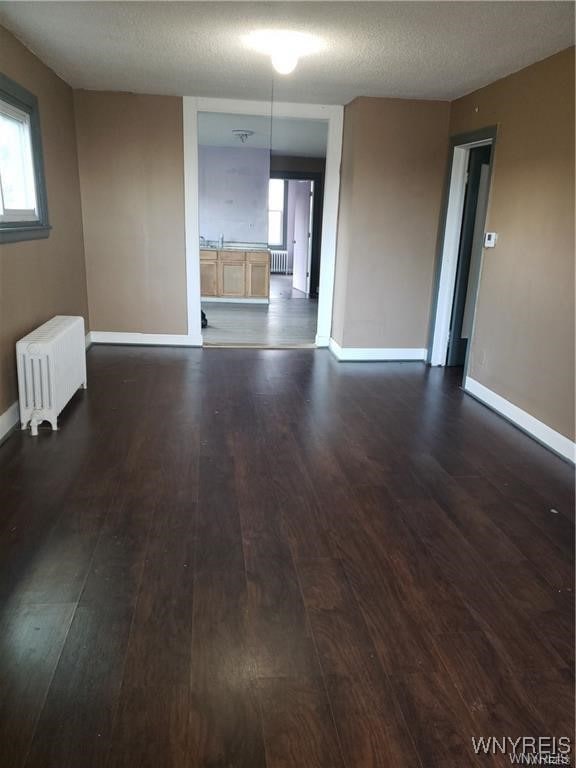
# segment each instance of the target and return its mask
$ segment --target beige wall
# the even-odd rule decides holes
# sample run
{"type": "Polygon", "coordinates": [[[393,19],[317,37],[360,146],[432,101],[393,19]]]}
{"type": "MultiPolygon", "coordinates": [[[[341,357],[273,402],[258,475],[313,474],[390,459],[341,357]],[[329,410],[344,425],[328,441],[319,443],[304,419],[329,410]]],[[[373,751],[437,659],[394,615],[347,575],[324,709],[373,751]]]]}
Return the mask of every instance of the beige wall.
{"type": "Polygon", "coordinates": [[[91,330],[102,331],[182,334],[187,333],[184,213],[182,98],[115,93],[76,91],[75,100],[90,319],[91,330]]]}
{"type": "Polygon", "coordinates": [[[497,247],[484,253],[469,371],[470,376],[567,437],[574,438],[574,48],[547,59],[454,102],[452,106],[450,129],[453,135],[498,123],[498,132],[486,229],[498,233],[497,247]]]}
{"type": "MultiPolygon", "coordinates": [[[[499,232],[498,246],[484,255],[469,375],[569,438],[574,438],[574,49],[567,50],[452,103],[360,98],[346,107],[345,118],[332,337],[344,347],[426,347],[440,205],[446,165],[447,136],[494,124],[499,125],[486,229],[499,232]]],[[[0,70],[39,97],[50,220],[53,227],[49,239],[0,245],[0,414],[17,398],[13,343],[53,314],[89,314],[91,330],[186,334],[186,292],[184,230],[182,106],[181,98],[80,91],[73,96],[69,87],[0,26],[0,70]]]]}
{"type": "Polygon", "coordinates": [[[0,27],[0,71],[36,95],[39,103],[49,217],[52,228],[48,239],[0,244],[0,415],[17,399],[17,387],[14,344],[17,340],[38,325],[56,314],[83,315],[87,320],[87,305],[82,228],[72,90],[4,28],[0,27]]]}
{"type": "Polygon", "coordinates": [[[447,102],[418,101],[391,99],[359,98],[346,107],[345,111],[338,241],[332,335],[336,342],[345,347],[378,348],[421,348],[426,346],[437,233],[448,141],[449,106],[447,102]]]}

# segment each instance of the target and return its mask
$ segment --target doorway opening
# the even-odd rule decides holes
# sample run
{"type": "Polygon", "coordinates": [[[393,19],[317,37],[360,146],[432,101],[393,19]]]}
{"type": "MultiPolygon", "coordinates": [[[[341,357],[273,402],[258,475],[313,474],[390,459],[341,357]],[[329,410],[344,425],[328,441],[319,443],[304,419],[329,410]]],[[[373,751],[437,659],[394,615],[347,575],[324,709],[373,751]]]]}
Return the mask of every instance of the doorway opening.
{"type": "Polygon", "coordinates": [[[232,127],[240,124],[235,114],[199,113],[198,118],[200,270],[203,320],[202,337],[204,346],[252,346],[275,347],[315,346],[318,308],[318,286],[323,187],[328,129],[327,122],[285,118],[271,118],[255,115],[242,117],[242,130],[232,127]]]}
{"type": "Polygon", "coordinates": [[[489,128],[471,135],[455,137],[451,143],[451,163],[445,213],[445,221],[437,283],[436,306],[433,314],[432,335],[429,356],[429,364],[437,366],[448,366],[461,370],[461,376],[465,378],[473,335],[475,311],[481,274],[485,235],[484,231],[487,211],[496,130],[489,128]]]}
{"type": "Polygon", "coordinates": [[[293,167],[295,162],[272,156],[269,186],[269,224],[268,241],[270,253],[270,316],[275,319],[276,327],[270,335],[273,342],[284,345],[299,346],[314,346],[317,323],[321,251],[324,178],[324,158],[310,160],[302,165],[316,166],[317,170],[285,170],[286,165],[293,167]]]}
{"type": "MultiPolygon", "coordinates": [[[[226,182],[212,199],[228,221],[227,226],[207,227],[201,204],[202,184],[218,188],[215,170],[220,160],[207,156],[222,147],[220,139],[224,128],[224,147],[232,131],[236,147],[269,150],[269,174],[265,178],[266,189],[273,172],[282,171],[287,179],[294,172],[306,173],[306,180],[314,181],[315,200],[318,187],[312,175],[317,169],[310,161],[321,160],[323,176],[323,204],[320,210],[321,225],[313,225],[312,234],[317,233],[321,258],[311,254],[309,295],[305,303],[312,303],[317,289],[316,314],[306,345],[327,348],[330,337],[334,283],[340,159],[342,142],[343,108],[339,106],[254,102],[184,97],[184,125],[186,261],[188,336],[195,345],[212,344],[205,337],[217,310],[214,304],[237,306],[245,313],[250,310],[258,317],[273,308],[270,296],[266,297],[270,273],[263,250],[268,250],[267,233],[261,238],[260,213],[267,215],[267,191],[263,206],[259,203],[260,193],[244,195],[235,188],[232,194],[222,194],[226,182]],[[307,151],[302,142],[311,132],[321,139],[323,152],[307,151]],[[204,130],[212,117],[215,121],[222,117],[232,118],[233,125],[211,123],[214,130],[204,130]],[[201,308],[208,316],[208,328],[200,328],[201,308]],[[251,206],[250,215],[235,216],[239,209],[251,206]],[[286,138],[294,145],[287,151],[280,145],[286,138]],[[236,232],[237,223],[249,228],[247,232],[236,232]],[[204,309],[205,297],[209,299],[209,313],[204,309]],[[295,164],[295,157],[307,162],[295,164]],[[208,153],[200,147],[209,144],[208,153]],[[314,269],[320,273],[314,281],[314,269]],[[222,295],[206,295],[215,292],[222,295]]],[[[258,338],[245,338],[240,342],[217,342],[223,346],[296,346],[259,333],[258,338]]],[[[242,168],[229,169],[228,180],[237,183],[245,172],[253,178],[253,193],[261,186],[248,165],[242,162],[242,168]]],[[[285,326],[271,312],[269,327],[276,329],[285,326]]]]}
{"type": "MultiPolygon", "coordinates": [[[[284,281],[291,289],[308,298],[317,299],[319,294],[324,176],[323,171],[308,171],[304,172],[292,171],[271,170],[270,187],[280,184],[284,194],[286,214],[284,236],[285,257],[281,250],[278,258],[273,258],[271,271],[272,275],[276,274],[290,276],[292,280],[284,281]]],[[[271,218],[269,226],[269,239],[272,252],[276,250],[277,246],[274,236],[274,223],[271,218]]]]}
{"type": "Polygon", "coordinates": [[[472,148],[469,152],[466,190],[463,210],[456,276],[451,315],[446,362],[447,366],[464,366],[468,345],[472,330],[472,322],[477,291],[484,234],[484,225],[487,201],[491,148],[490,144],[472,148]]]}

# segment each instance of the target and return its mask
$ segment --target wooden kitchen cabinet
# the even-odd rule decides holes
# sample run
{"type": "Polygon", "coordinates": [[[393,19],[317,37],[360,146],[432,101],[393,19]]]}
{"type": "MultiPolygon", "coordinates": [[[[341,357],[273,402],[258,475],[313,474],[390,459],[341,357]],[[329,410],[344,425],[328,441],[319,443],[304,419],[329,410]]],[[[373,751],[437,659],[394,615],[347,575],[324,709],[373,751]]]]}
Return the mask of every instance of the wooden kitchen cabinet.
{"type": "Polygon", "coordinates": [[[200,267],[201,295],[207,297],[216,297],[218,294],[218,265],[217,252],[208,250],[200,250],[200,267]]]}
{"type": "Polygon", "coordinates": [[[268,299],[270,283],[270,255],[268,251],[212,250],[203,248],[200,252],[200,265],[201,293],[202,297],[211,298],[243,299],[247,298],[268,299]]]}
{"type": "Polygon", "coordinates": [[[246,296],[252,298],[268,298],[269,294],[270,268],[270,258],[268,252],[246,252],[246,296]]]}
{"type": "Polygon", "coordinates": [[[218,295],[222,297],[235,298],[245,297],[246,275],[246,266],[245,261],[235,260],[221,260],[218,265],[218,275],[219,279],[218,290],[218,295]]]}

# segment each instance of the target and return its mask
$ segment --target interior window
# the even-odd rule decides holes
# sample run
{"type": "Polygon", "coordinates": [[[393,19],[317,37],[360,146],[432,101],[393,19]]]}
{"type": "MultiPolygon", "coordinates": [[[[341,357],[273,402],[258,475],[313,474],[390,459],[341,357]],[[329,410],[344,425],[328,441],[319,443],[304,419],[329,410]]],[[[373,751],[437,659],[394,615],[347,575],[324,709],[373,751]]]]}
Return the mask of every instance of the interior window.
{"type": "Polygon", "coordinates": [[[7,222],[38,221],[38,210],[35,186],[29,115],[5,102],[0,100],[0,221],[7,222]]]}
{"type": "Polygon", "coordinates": [[[49,230],[43,170],[38,107],[35,96],[4,76],[0,74],[0,242],[8,242],[49,236],[49,230]]]}
{"type": "Polygon", "coordinates": [[[269,184],[268,207],[268,245],[278,248],[285,248],[285,224],[284,220],[285,196],[285,181],[282,179],[270,179],[269,184]]]}

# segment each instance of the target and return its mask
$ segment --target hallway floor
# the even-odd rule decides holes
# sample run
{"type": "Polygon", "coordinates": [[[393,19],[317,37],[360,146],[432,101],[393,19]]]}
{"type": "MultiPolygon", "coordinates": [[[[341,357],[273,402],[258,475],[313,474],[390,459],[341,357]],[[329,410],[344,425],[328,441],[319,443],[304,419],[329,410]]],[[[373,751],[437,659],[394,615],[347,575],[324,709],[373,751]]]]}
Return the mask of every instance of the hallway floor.
{"type": "Polygon", "coordinates": [[[573,469],[461,391],[453,372],[413,363],[337,363],[326,350],[232,350],[93,346],[88,353],[88,390],[77,394],[62,416],[58,433],[42,428],[38,439],[18,430],[0,448],[0,751],[2,768],[482,768],[510,765],[509,757],[475,756],[471,736],[573,736],[573,469]]]}
{"type": "Polygon", "coordinates": [[[203,302],[202,307],[208,318],[208,327],[202,330],[204,345],[243,345],[279,347],[286,346],[314,345],[317,325],[317,300],[308,299],[304,293],[292,288],[292,276],[278,275],[270,275],[270,304],[245,304],[229,302],[203,302]]]}

